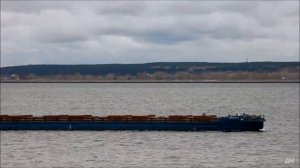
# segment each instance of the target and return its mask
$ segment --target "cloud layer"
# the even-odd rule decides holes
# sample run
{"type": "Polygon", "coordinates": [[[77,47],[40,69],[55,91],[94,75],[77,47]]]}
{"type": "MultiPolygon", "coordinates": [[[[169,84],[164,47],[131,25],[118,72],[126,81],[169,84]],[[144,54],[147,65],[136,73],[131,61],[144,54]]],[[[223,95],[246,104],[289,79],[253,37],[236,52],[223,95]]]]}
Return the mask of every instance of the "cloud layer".
{"type": "Polygon", "coordinates": [[[157,2],[150,1],[146,2],[125,1],[106,2],[58,1],[42,1],[38,2],[28,1],[23,2],[15,1],[1,1],[1,66],[32,64],[93,64],[116,63],[136,63],[170,61],[243,62],[247,58],[251,61],[299,61],[299,1],[252,2],[218,1],[210,2],[206,1],[198,2],[189,1],[179,2],[171,2],[167,1],[157,2]]]}

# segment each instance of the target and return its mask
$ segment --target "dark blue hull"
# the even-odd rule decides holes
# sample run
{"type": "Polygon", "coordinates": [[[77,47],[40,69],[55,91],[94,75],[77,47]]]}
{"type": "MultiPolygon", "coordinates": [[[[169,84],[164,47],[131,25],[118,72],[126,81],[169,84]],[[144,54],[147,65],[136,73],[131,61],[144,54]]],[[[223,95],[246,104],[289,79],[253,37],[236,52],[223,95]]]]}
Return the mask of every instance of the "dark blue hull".
{"type": "Polygon", "coordinates": [[[161,131],[258,131],[263,128],[263,122],[257,121],[250,121],[232,120],[220,119],[215,122],[137,122],[115,121],[60,121],[43,121],[39,122],[35,121],[10,121],[0,122],[0,130],[67,130],[93,130],[97,131],[106,130],[138,130],[161,131]]]}

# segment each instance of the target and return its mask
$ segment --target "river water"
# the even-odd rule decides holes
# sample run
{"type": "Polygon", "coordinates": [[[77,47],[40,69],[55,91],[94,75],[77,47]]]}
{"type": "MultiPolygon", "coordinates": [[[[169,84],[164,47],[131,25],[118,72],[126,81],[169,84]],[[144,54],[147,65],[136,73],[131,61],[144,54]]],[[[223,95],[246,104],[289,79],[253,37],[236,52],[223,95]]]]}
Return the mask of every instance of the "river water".
{"type": "Polygon", "coordinates": [[[122,114],[153,114],[158,115],[181,114],[191,114],[198,115],[203,113],[220,115],[224,115],[237,113],[262,114],[266,116],[265,129],[261,132],[184,132],[132,131],[17,131],[1,131],[1,167],[108,167],[112,168],[127,167],[176,167],[180,168],[191,167],[199,168],[220,167],[299,167],[299,84],[249,83],[251,84],[191,83],[172,84],[154,83],[150,84],[84,83],[1,83],[1,114],[27,114],[38,115],[61,114],[86,114],[99,115],[122,114]]]}

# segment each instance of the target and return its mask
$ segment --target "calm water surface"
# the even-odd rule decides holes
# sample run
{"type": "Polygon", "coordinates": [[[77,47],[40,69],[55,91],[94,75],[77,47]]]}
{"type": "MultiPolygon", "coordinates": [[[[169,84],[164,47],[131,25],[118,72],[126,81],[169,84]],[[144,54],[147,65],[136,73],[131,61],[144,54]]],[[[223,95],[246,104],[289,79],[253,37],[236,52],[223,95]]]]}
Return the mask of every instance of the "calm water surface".
{"type": "Polygon", "coordinates": [[[200,114],[204,113],[222,115],[237,113],[262,114],[266,116],[265,130],[261,132],[167,132],[146,131],[142,132],[136,131],[72,131],[68,132],[58,131],[1,131],[1,167],[128,167],[255,167],[299,167],[299,84],[82,84],[20,84],[1,84],[1,114],[31,114],[35,115],[58,114],[87,114],[98,115],[121,114],[153,114],[157,115],[180,114],[200,114]],[[294,160],[294,163],[285,163],[287,159],[294,160]]]}

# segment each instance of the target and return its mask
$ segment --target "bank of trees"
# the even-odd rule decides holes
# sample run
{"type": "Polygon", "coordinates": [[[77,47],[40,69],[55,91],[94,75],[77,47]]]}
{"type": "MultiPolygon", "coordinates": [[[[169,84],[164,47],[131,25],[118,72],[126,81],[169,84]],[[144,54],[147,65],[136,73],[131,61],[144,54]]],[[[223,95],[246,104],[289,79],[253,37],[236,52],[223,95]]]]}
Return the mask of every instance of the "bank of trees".
{"type": "Polygon", "coordinates": [[[196,62],[166,62],[162,63],[132,64],[111,64],[89,65],[30,65],[7,67],[1,67],[1,79],[3,80],[7,79],[12,80],[264,80],[299,79],[299,62],[266,62],[234,63],[218,63],[196,62]]]}
{"type": "Polygon", "coordinates": [[[33,74],[23,75],[19,76],[19,80],[273,80],[294,79],[299,80],[299,70],[295,69],[282,69],[284,70],[273,72],[246,72],[242,71],[234,72],[227,71],[225,72],[219,71],[215,72],[197,73],[182,71],[174,73],[168,73],[163,71],[159,71],[152,73],[143,72],[136,75],[124,74],[126,75],[120,75],[109,73],[106,75],[83,75],[79,73],[64,75],[59,74],[57,75],[50,75],[40,76],[33,74]]]}

